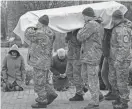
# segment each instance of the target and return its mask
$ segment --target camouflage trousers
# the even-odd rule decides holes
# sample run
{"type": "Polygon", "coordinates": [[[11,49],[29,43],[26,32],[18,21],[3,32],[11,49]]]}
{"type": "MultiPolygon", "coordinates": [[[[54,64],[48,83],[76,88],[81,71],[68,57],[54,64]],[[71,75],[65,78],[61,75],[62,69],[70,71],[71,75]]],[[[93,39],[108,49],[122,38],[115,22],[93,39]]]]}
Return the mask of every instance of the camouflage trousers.
{"type": "Polygon", "coordinates": [[[127,83],[128,83],[129,71],[130,61],[128,61],[118,62],[115,66],[115,61],[114,61],[111,59],[109,59],[109,80],[112,87],[112,89],[113,93],[117,94],[117,97],[118,95],[121,102],[122,103],[123,103],[127,104],[129,100],[129,97],[130,91],[129,91],[127,83]]]}
{"type": "Polygon", "coordinates": [[[82,91],[84,84],[83,86],[83,82],[81,76],[81,64],[79,60],[68,60],[66,69],[66,73],[68,78],[70,82],[74,84],[76,88],[76,93],[80,95],[83,95],[84,94],[83,89],[82,91]]]}
{"type": "Polygon", "coordinates": [[[95,105],[99,105],[99,91],[100,93],[99,84],[99,77],[98,76],[99,66],[95,66],[87,64],[88,63],[83,63],[82,66],[82,70],[81,74],[82,74],[83,81],[87,86],[91,94],[92,99],[90,100],[92,100],[91,103],[95,105]]]}
{"type": "Polygon", "coordinates": [[[41,102],[39,103],[43,103],[47,102],[47,95],[54,94],[56,94],[54,89],[53,86],[51,86],[48,82],[48,76],[49,70],[45,70],[34,68],[34,91],[37,93],[38,97],[37,99],[39,99],[37,100],[41,102]]]}

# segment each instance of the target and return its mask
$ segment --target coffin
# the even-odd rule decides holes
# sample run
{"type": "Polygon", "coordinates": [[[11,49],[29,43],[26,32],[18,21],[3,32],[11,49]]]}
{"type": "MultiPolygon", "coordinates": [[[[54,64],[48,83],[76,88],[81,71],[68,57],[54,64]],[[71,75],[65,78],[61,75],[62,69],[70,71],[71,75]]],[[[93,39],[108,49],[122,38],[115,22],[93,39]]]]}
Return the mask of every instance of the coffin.
{"type": "Polygon", "coordinates": [[[111,27],[111,16],[114,11],[120,9],[118,10],[122,11],[124,15],[127,11],[127,8],[123,5],[119,3],[114,1],[109,1],[111,2],[104,2],[89,4],[80,5],[76,6],[63,7],[59,8],[46,9],[42,10],[30,11],[21,16],[13,32],[21,38],[22,42],[26,41],[26,39],[24,39],[24,32],[27,28],[31,26],[35,27],[38,21],[38,18],[44,15],[45,14],[49,16],[49,21],[50,19],[49,26],[49,27],[58,32],[62,33],[66,33],[73,30],[80,28],[82,28],[84,25],[84,20],[82,14],[81,14],[83,10],[84,9],[88,7],[92,7],[94,9],[96,17],[101,17],[103,21],[102,23],[104,27],[110,29],[111,27]]]}

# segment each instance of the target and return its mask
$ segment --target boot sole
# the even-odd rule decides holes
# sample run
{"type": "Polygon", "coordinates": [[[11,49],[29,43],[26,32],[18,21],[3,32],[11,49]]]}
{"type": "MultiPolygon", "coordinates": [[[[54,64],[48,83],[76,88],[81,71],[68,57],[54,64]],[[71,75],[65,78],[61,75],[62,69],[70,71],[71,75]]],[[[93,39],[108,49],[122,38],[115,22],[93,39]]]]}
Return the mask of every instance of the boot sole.
{"type": "Polygon", "coordinates": [[[47,104],[46,102],[42,103],[36,100],[38,99],[35,99],[35,100],[36,102],[44,105],[48,105],[47,104]]]}
{"type": "Polygon", "coordinates": [[[103,97],[101,100],[98,101],[100,102],[104,101],[104,99],[103,97]]]}
{"type": "Polygon", "coordinates": [[[71,101],[84,101],[84,99],[82,100],[68,100],[71,101]]]}
{"type": "Polygon", "coordinates": [[[31,105],[32,108],[47,108],[47,105],[37,105],[35,106],[31,105]]]}
{"type": "Polygon", "coordinates": [[[106,99],[104,100],[110,101],[117,100],[115,99],[106,99]]]}
{"type": "Polygon", "coordinates": [[[95,107],[84,107],[84,109],[99,109],[99,106],[95,107]]]}
{"type": "Polygon", "coordinates": [[[33,108],[47,108],[47,106],[37,107],[30,106],[33,108]]]}

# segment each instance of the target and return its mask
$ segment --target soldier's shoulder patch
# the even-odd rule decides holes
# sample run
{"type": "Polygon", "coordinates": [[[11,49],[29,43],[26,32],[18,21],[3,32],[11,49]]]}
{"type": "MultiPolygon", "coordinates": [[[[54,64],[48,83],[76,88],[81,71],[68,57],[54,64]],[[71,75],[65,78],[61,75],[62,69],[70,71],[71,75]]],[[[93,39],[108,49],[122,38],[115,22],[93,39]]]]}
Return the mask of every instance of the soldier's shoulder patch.
{"type": "Polygon", "coordinates": [[[129,36],[128,35],[124,35],[124,38],[123,39],[125,43],[129,42],[129,36]]]}

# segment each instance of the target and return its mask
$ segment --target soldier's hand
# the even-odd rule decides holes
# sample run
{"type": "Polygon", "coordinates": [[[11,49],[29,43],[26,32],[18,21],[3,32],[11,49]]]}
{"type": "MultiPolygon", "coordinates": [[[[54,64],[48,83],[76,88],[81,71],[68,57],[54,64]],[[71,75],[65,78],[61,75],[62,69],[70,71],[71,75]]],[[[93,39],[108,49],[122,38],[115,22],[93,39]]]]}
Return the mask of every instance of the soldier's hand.
{"type": "Polygon", "coordinates": [[[65,72],[64,74],[60,74],[61,79],[62,78],[65,78],[66,76],[65,72]]]}
{"type": "Polygon", "coordinates": [[[35,32],[34,27],[29,28],[28,30],[30,33],[34,33],[35,32]]]}

